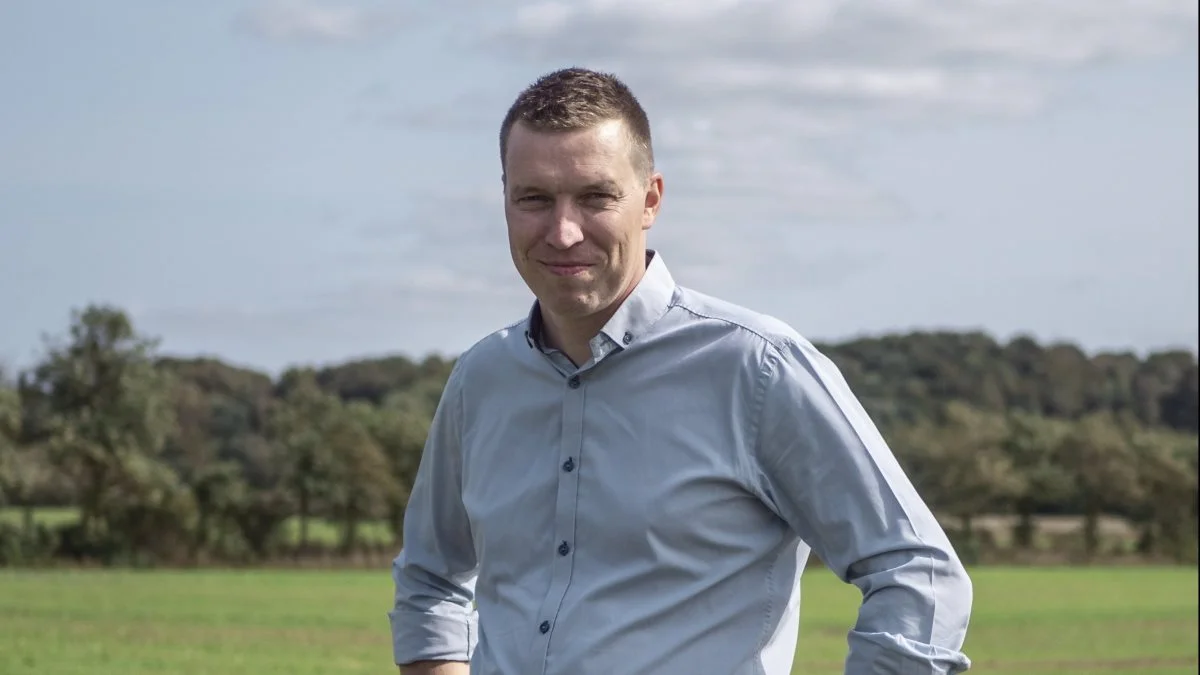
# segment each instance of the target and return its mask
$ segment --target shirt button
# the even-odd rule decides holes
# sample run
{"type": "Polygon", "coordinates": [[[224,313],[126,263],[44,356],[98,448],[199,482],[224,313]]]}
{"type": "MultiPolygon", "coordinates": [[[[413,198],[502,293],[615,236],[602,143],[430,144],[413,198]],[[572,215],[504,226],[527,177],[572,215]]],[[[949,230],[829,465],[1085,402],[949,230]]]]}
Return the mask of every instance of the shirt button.
{"type": "Polygon", "coordinates": [[[544,634],[550,631],[550,623],[547,621],[543,621],[539,627],[539,631],[544,634]]]}
{"type": "Polygon", "coordinates": [[[562,467],[563,471],[567,472],[571,472],[574,470],[575,466],[573,458],[568,458],[564,463],[562,467]]]}
{"type": "Polygon", "coordinates": [[[626,332],[623,336],[622,340],[625,345],[630,344],[633,340],[633,334],[630,332],[626,332]]]}
{"type": "Polygon", "coordinates": [[[567,556],[570,551],[570,547],[567,541],[563,541],[558,548],[558,552],[560,556],[567,556]]]}
{"type": "Polygon", "coordinates": [[[579,388],[580,384],[580,379],[576,376],[574,376],[569,379],[568,384],[569,388],[575,389],[579,388]]]}

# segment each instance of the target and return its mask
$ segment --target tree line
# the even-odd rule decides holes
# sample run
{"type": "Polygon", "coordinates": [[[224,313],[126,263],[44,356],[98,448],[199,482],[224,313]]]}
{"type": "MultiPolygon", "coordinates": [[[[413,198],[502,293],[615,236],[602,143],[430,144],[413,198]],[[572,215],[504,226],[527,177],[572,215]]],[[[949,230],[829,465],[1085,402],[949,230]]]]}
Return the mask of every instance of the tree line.
{"type": "MultiPolygon", "coordinates": [[[[359,360],[325,367],[295,366],[277,377],[210,358],[181,358],[159,354],[157,339],[141,334],[121,308],[94,304],[72,313],[66,333],[47,340],[42,357],[25,371],[0,373],[0,508],[0,564],[87,561],[115,564],[247,563],[308,554],[394,553],[401,544],[404,509],[432,416],[454,360],[433,354],[419,361],[400,356],[359,360]],[[48,507],[68,507],[77,517],[49,525],[37,516],[48,507]],[[317,541],[311,533],[316,524],[333,525],[336,541],[317,541]],[[390,536],[383,541],[363,537],[364,528],[382,526],[390,536]]],[[[918,332],[817,346],[838,365],[926,499],[950,524],[956,539],[969,553],[983,538],[976,523],[986,516],[1011,515],[1011,548],[1026,551],[1039,546],[1038,518],[1053,514],[1080,518],[1079,554],[1102,555],[1101,519],[1118,515],[1137,529],[1137,553],[1194,563],[1197,549],[1197,359],[1190,351],[1088,354],[1070,344],[1043,345],[1025,336],[1003,343],[977,332],[918,332]]]]}

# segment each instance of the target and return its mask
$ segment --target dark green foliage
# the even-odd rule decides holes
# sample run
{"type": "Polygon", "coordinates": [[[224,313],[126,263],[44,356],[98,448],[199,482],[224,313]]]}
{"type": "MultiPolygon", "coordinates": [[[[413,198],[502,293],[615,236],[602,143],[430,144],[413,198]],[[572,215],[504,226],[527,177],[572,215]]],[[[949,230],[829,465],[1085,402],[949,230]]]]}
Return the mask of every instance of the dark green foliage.
{"type": "MultiPolygon", "coordinates": [[[[0,506],[19,517],[0,521],[0,564],[27,564],[51,557],[128,564],[220,560],[244,561],[310,553],[329,546],[343,554],[368,548],[361,534],[367,523],[386,523],[400,546],[405,506],[433,413],[454,360],[435,355],[419,360],[394,355],[317,368],[297,366],[276,377],[209,358],[164,357],[118,308],[94,306],[74,314],[66,337],[48,345],[43,359],[25,373],[0,373],[0,506]],[[35,506],[72,505],[81,515],[80,521],[47,528],[34,522],[35,506]],[[320,522],[337,528],[336,543],[311,536],[310,525],[320,522]]],[[[1197,478],[1197,360],[1188,352],[1089,355],[1070,344],[1041,345],[1023,336],[1003,344],[982,333],[920,332],[817,346],[837,363],[925,497],[947,520],[952,536],[969,558],[996,535],[976,525],[984,516],[1013,515],[1012,547],[1031,551],[1039,540],[1035,519],[1041,514],[1075,514],[1085,520],[1080,555],[1099,555],[1101,517],[1118,514],[1137,526],[1143,554],[1196,559],[1197,478]]]]}

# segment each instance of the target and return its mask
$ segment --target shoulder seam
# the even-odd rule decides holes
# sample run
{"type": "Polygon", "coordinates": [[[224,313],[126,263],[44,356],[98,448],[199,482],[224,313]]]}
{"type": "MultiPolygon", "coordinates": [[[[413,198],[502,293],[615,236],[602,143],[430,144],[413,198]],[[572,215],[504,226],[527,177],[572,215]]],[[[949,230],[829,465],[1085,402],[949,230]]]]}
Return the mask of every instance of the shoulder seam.
{"type": "Polygon", "coordinates": [[[741,329],[757,337],[778,352],[782,352],[786,343],[793,341],[786,336],[782,336],[778,339],[774,339],[753,328],[733,319],[726,317],[715,316],[701,312],[691,307],[676,301],[673,305],[697,317],[710,320],[722,322],[741,329]]]}

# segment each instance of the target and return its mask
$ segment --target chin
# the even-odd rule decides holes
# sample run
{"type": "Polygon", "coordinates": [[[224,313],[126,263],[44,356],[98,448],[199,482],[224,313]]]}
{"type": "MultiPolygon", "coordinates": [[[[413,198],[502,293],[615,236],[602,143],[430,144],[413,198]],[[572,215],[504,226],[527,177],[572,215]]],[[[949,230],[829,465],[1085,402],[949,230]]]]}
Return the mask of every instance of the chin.
{"type": "Polygon", "coordinates": [[[565,318],[575,318],[584,317],[596,312],[598,308],[595,296],[573,293],[564,293],[560,291],[550,290],[539,296],[539,303],[548,311],[557,316],[565,318]]]}
{"type": "Polygon", "coordinates": [[[593,303],[560,298],[556,298],[546,302],[544,301],[540,303],[550,312],[556,316],[570,319],[586,317],[596,311],[593,303]]]}

